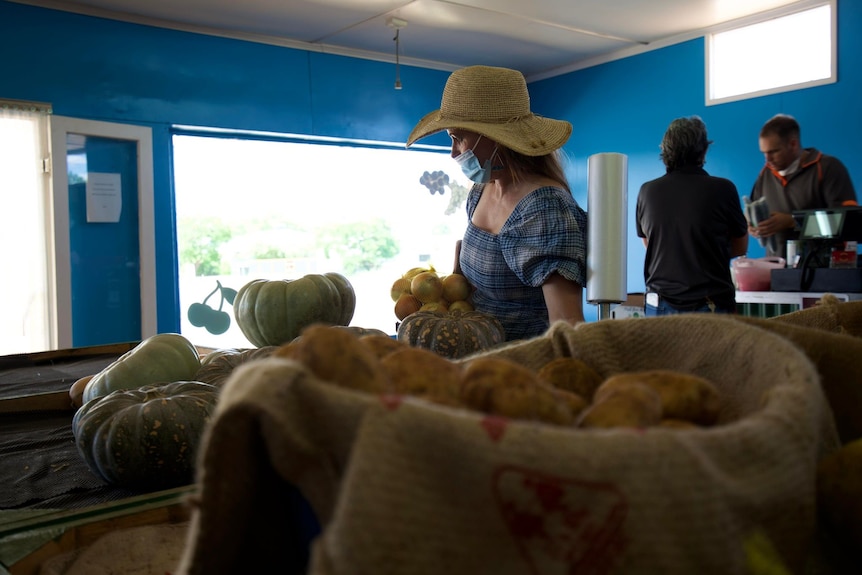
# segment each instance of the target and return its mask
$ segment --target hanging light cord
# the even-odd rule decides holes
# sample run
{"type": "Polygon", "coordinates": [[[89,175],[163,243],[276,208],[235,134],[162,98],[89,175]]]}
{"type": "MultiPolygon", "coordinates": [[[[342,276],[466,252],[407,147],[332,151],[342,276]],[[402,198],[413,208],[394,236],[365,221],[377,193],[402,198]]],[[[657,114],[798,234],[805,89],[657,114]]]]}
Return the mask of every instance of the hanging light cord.
{"type": "Polygon", "coordinates": [[[396,76],[394,88],[399,91],[402,87],[400,79],[400,61],[399,57],[400,47],[400,43],[399,36],[400,30],[396,29],[394,38],[393,39],[395,43],[396,70],[396,76]]]}

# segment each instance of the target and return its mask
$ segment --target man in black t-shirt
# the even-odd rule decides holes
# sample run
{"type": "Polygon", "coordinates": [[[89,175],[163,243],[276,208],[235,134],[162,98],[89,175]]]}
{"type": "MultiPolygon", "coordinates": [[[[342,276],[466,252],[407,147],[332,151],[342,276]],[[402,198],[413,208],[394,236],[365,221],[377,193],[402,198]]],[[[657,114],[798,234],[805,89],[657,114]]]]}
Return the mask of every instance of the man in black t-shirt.
{"type": "Polygon", "coordinates": [[[703,169],[706,153],[710,144],[705,125],[698,116],[675,119],[668,128],[661,143],[661,157],[666,167],[666,175],[643,184],[638,195],[636,213],[637,234],[643,241],[646,248],[644,275],[647,293],[646,316],[691,312],[735,313],[735,291],[730,270],[730,259],[747,253],[748,231],[736,186],[728,179],[711,176],[703,169]]]}

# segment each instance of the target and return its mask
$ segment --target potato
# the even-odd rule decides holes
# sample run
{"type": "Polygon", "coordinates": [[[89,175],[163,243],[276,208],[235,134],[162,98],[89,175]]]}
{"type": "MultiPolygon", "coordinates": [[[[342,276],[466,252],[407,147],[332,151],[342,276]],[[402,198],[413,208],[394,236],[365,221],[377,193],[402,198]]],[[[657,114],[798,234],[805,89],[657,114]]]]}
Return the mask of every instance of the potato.
{"type": "Polygon", "coordinates": [[[602,376],[584,361],[570,357],[560,357],[552,360],[540,368],[536,374],[539,379],[557,388],[576,393],[588,401],[592,401],[593,394],[603,380],[602,376]]]}
{"type": "Polygon", "coordinates": [[[565,397],[551,386],[540,381],[534,372],[513,361],[497,357],[480,357],[467,362],[461,382],[461,399],[469,407],[485,413],[516,419],[535,420],[564,425],[572,425],[576,418],[573,406],[584,407],[576,398],[565,397]]]}
{"type": "Polygon", "coordinates": [[[499,357],[488,356],[477,358],[464,363],[464,370],[461,380],[461,399],[470,407],[485,412],[489,412],[492,404],[492,394],[497,387],[523,388],[535,385],[538,381],[535,374],[530,370],[513,361],[499,357]]]}
{"type": "Polygon", "coordinates": [[[376,334],[362,335],[359,340],[372,351],[379,360],[390,353],[407,347],[407,344],[388,336],[376,334]]]}
{"type": "Polygon", "coordinates": [[[581,413],[585,411],[590,406],[590,402],[585,399],[579,394],[566,390],[554,388],[554,395],[563,403],[568,406],[571,415],[569,419],[565,424],[568,425],[574,425],[581,413]]]}
{"type": "Polygon", "coordinates": [[[95,374],[91,375],[85,376],[75,381],[70,388],[69,393],[72,406],[78,408],[82,406],[83,402],[83,394],[87,383],[93,378],[95,374]]]}
{"type": "Polygon", "coordinates": [[[688,373],[665,369],[656,369],[615,374],[603,382],[600,388],[606,390],[614,386],[634,382],[642,383],[656,390],[661,397],[663,417],[690,421],[699,425],[706,426],[714,424],[717,420],[720,407],[720,399],[718,390],[713,384],[704,378],[688,373]]]}
{"type": "Polygon", "coordinates": [[[386,392],[386,378],[374,353],[353,334],[348,331],[321,324],[314,324],[304,329],[301,336],[275,350],[271,355],[295,360],[301,363],[319,378],[349,388],[375,393],[386,392]]]}
{"type": "Polygon", "coordinates": [[[389,353],[380,360],[381,369],[388,383],[387,388],[388,392],[422,396],[440,403],[451,405],[461,404],[458,399],[462,368],[460,364],[455,363],[431,351],[426,349],[399,344],[399,349],[389,353]]]}
{"type": "Polygon", "coordinates": [[[589,428],[630,427],[641,428],[653,426],[659,423],[662,418],[661,398],[657,391],[642,383],[632,382],[605,387],[607,380],[596,391],[593,404],[582,412],[577,422],[578,427],[589,428]]]}

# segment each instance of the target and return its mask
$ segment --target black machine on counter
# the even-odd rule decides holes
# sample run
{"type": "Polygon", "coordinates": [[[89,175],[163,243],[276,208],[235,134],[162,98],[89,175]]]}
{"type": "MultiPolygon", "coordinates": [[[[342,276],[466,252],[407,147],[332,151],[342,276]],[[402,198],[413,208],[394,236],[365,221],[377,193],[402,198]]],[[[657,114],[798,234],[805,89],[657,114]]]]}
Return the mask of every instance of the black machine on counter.
{"type": "Polygon", "coordinates": [[[850,253],[846,247],[862,241],[862,206],[799,211],[792,213],[800,232],[799,260],[795,268],[771,270],[771,291],[827,292],[862,293],[862,268],[858,267],[855,246],[850,253]],[[845,256],[840,260],[839,255],[845,256]]]}

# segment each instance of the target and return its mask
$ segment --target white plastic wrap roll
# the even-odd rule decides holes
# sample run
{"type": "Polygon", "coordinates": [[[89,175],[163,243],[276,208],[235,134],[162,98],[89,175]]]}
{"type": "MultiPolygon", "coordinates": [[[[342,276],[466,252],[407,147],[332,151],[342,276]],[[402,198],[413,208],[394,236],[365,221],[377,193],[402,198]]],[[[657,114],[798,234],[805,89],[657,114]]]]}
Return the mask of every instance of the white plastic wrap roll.
{"type": "Polygon", "coordinates": [[[587,301],[591,303],[619,303],[627,299],[627,288],[627,156],[619,153],[597,153],[588,158],[588,207],[587,301]]]}

